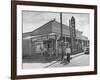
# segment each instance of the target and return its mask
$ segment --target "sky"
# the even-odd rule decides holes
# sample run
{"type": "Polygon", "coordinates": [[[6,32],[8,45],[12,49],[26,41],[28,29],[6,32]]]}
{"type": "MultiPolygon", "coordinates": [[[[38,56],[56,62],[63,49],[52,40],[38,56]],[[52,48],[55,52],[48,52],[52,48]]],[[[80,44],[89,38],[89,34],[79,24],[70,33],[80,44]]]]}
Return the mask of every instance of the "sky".
{"type": "MultiPolygon", "coordinates": [[[[30,32],[38,28],[39,27],[40,27],[44,24],[54,19],[59,22],[60,22],[60,13],[58,12],[59,13],[55,12],[57,13],[51,12],[45,12],[41,11],[43,12],[29,11],[22,11],[22,18],[23,24],[22,22],[23,26],[23,33],[28,32],[30,32]]],[[[90,19],[89,21],[90,17],[89,14],[75,13],[69,13],[65,12],[67,13],[62,13],[62,23],[66,25],[69,25],[69,18],[70,20],[73,15],[75,18],[75,23],[76,21],[75,26],[77,30],[78,28],[78,30],[83,32],[83,35],[89,38],[90,34],[89,30],[90,32],[90,19]]]]}

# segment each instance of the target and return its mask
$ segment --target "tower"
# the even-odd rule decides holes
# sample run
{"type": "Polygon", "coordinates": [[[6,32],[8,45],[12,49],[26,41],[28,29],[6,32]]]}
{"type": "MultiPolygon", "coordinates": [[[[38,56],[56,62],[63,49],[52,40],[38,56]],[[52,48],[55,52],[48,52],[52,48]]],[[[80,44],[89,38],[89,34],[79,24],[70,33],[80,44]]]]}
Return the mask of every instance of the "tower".
{"type": "Polygon", "coordinates": [[[75,45],[75,40],[76,36],[75,23],[75,19],[72,15],[71,20],[69,20],[69,24],[70,32],[71,44],[71,53],[74,54],[75,50],[76,52],[75,45]]]}
{"type": "Polygon", "coordinates": [[[74,37],[76,37],[75,25],[75,19],[72,15],[71,20],[71,27],[72,31],[71,29],[72,37],[76,38],[74,37]]]}

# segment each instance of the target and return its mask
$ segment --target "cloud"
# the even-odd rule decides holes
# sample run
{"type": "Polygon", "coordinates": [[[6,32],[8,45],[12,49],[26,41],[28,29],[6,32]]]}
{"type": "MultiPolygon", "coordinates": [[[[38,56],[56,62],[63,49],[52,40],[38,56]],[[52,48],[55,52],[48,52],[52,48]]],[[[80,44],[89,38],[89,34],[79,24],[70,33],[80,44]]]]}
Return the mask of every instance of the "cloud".
{"type": "MultiPolygon", "coordinates": [[[[49,21],[55,18],[56,20],[56,21],[60,22],[60,14],[59,13],[49,12],[41,12],[27,11],[23,11],[23,32],[27,32],[32,31],[37,28],[49,21]]],[[[89,21],[90,17],[89,19],[89,14],[75,13],[63,13],[62,16],[63,20],[62,18],[63,24],[69,25],[69,18],[70,20],[73,15],[75,17],[76,25],[76,29],[77,29],[83,32],[83,35],[86,35],[88,38],[89,36],[90,31],[89,33],[90,25],[90,19],[89,21]]]]}

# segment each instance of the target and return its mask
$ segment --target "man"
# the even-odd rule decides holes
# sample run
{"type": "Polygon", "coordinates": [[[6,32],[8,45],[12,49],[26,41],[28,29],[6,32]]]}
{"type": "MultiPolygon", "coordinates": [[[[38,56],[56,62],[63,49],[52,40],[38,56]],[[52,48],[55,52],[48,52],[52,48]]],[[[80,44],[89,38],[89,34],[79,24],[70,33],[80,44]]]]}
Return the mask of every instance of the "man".
{"type": "Polygon", "coordinates": [[[70,62],[70,56],[71,50],[69,46],[69,43],[65,48],[65,52],[63,62],[64,60],[64,64],[66,64],[70,62]]]}
{"type": "Polygon", "coordinates": [[[46,62],[48,60],[49,56],[47,49],[47,48],[44,47],[43,51],[46,62]]]}
{"type": "Polygon", "coordinates": [[[41,55],[44,56],[43,47],[41,46],[40,45],[41,55]]]}
{"type": "Polygon", "coordinates": [[[67,48],[66,47],[67,53],[67,60],[69,64],[70,62],[70,58],[71,50],[69,44],[67,48]]]}

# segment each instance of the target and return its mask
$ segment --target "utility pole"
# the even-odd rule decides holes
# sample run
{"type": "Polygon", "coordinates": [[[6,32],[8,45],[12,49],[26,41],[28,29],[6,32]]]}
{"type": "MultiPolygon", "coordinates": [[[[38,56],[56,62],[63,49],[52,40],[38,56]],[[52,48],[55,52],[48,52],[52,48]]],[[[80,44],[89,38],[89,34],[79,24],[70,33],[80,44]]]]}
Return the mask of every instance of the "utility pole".
{"type": "Polygon", "coordinates": [[[61,33],[61,38],[60,36],[61,42],[61,60],[63,60],[64,53],[63,52],[63,34],[62,21],[62,12],[60,12],[60,21],[61,33]]]}
{"type": "Polygon", "coordinates": [[[70,49],[71,47],[71,55],[72,53],[72,37],[71,28],[72,30],[71,25],[71,20],[69,20],[69,28],[70,34],[71,44],[70,49]]]}
{"type": "Polygon", "coordinates": [[[60,23],[61,29],[61,39],[62,37],[63,31],[62,33],[63,29],[62,31],[62,11],[60,14],[60,21],[61,25],[60,23]]]}

